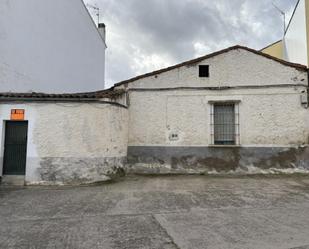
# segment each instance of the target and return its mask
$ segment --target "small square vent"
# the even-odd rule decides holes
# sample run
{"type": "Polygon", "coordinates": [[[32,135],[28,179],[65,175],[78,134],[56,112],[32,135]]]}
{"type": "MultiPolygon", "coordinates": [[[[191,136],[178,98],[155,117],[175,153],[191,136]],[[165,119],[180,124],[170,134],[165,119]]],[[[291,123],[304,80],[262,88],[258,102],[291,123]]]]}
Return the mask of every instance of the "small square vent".
{"type": "Polygon", "coordinates": [[[208,77],[209,77],[209,65],[199,65],[199,77],[205,77],[203,78],[208,77]]]}

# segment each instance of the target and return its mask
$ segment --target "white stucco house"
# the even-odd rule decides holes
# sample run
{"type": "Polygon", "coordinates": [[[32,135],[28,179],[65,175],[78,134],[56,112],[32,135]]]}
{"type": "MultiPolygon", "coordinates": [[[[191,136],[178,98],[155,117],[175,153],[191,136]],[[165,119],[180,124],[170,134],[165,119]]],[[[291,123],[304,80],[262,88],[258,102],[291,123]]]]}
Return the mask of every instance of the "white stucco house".
{"type": "Polygon", "coordinates": [[[112,89],[90,93],[70,94],[27,94],[5,93],[0,94],[1,142],[1,154],[0,174],[4,177],[16,174],[23,176],[27,184],[44,183],[50,184],[59,183],[71,184],[106,180],[123,173],[166,174],[189,174],[240,173],[309,172],[309,147],[308,72],[306,66],[287,62],[246,47],[235,46],[202,57],[118,83],[112,89]]]}
{"type": "Polygon", "coordinates": [[[1,0],[0,6],[0,92],[32,92],[61,93],[84,92],[100,90],[104,88],[105,48],[106,50],[104,24],[99,25],[100,33],[94,23],[87,10],[82,0],[72,0],[68,1],[58,0],[1,0]]]}
{"type": "Polygon", "coordinates": [[[195,173],[226,172],[254,172],[289,169],[309,169],[309,160],[308,140],[309,136],[308,87],[308,74],[306,66],[287,62],[246,47],[235,46],[230,48],[164,69],[147,74],[116,84],[114,89],[122,89],[128,93],[129,113],[128,161],[127,166],[128,171],[144,173],[195,173]]]}

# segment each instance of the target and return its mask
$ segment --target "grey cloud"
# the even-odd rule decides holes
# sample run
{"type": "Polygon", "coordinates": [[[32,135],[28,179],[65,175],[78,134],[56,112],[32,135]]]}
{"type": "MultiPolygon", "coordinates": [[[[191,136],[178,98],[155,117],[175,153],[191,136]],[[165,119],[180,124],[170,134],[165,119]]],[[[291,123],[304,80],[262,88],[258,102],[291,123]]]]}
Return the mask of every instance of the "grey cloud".
{"type": "MultiPolygon", "coordinates": [[[[107,26],[107,42],[108,46],[106,66],[107,76],[107,82],[109,86],[119,81],[166,66],[173,64],[232,45],[239,44],[258,49],[281,38],[282,34],[282,18],[272,5],[272,0],[185,0],[85,0],[86,3],[97,4],[101,9],[101,19],[107,26]]],[[[275,0],[276,4],[286,11],[290,13],[298,0],[275,0]]]]}

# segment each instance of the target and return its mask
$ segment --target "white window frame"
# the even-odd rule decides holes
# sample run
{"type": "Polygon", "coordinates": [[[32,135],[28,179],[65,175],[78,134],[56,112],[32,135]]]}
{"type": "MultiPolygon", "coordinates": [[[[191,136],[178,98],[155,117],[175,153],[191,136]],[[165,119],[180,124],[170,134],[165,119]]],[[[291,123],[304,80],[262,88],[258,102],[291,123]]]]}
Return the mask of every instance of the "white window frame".
{"type": "Polygon", "coordinates": [[[225,101],[219,100],[221,101],[211,101],[207,102],[210,104],[210,136],[211,146],[224,146],[228,147],[233,146],[239,146],[240,144],[240,117],[239,107],[240,101],[238,100],[223,100],[225,101]],[[234,108],[235,122],[235,144],[229,145],[221,145],[215,144],[214,127],[215,127],[214,120],[214,106],[217,104],[233,104],[235,109],[234,108]]]}

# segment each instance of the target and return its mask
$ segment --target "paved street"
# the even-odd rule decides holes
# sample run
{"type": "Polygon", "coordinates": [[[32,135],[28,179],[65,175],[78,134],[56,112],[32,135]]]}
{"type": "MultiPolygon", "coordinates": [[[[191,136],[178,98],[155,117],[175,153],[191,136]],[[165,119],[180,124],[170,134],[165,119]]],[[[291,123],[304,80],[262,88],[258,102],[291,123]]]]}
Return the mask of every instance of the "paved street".
{"type": "Polygon", "coordinates": [[[309,248],[309,177],[294,176],[290,177],[251,177],[227,178],[196,176],[175,176],[171,177],[130,177],[118,182],[98,186],[76,187],[36,187],[18,188],[0,187],[0,248],[11,249],[55,248],[90,249],[98,248],[115,249],[172,249],[239,248],[287,248],[309,248]]]}

